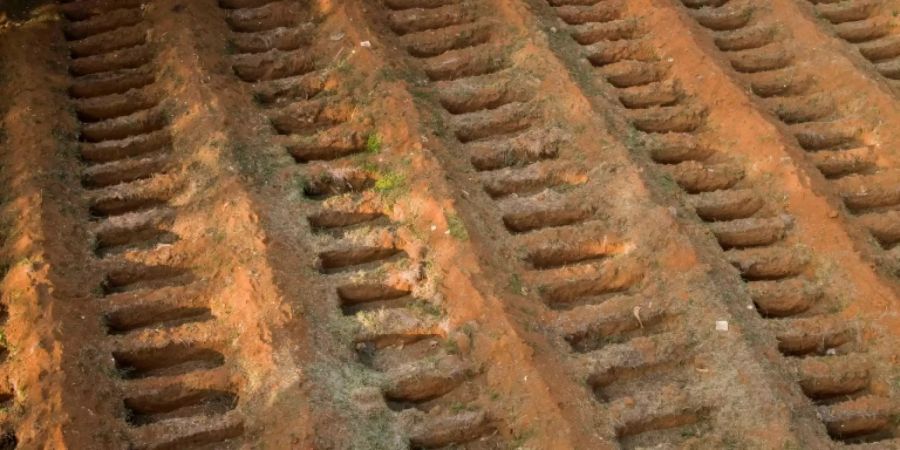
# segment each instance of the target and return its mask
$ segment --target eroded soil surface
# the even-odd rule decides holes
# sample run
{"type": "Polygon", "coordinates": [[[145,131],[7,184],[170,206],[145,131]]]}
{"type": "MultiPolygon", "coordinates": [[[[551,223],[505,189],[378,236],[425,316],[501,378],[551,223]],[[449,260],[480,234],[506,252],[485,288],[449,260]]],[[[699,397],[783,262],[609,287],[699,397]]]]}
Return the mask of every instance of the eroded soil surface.
{"type": "Polygon", "coordinates": [[[0,8],[0,450],[21,449],[900,449],[900,2],[893,0],[148,0],[7,1],[0,8]]]}

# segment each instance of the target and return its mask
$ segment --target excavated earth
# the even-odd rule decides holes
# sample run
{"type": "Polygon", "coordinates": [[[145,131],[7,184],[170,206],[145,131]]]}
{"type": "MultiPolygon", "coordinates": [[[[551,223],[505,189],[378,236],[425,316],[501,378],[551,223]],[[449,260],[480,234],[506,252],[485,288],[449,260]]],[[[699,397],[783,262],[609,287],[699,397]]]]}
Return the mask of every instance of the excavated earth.
{"type": "Polygon", "coordinates": [[[0,449],[900,449],[900,0],[0,0],[0,449]]]}

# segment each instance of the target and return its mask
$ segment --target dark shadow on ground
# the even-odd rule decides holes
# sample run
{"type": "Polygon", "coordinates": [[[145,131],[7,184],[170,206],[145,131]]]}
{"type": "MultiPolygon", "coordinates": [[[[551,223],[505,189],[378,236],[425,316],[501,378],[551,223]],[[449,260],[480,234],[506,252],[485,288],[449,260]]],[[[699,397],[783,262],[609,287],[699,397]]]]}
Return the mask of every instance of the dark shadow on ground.
{"type": "Polygon", "coordinates": [[[52,4],[54,0],[0,0],[0,24],[7,21],[17,22],[27,20],[32,16],[32,12],[42,6],[52,4]]]}

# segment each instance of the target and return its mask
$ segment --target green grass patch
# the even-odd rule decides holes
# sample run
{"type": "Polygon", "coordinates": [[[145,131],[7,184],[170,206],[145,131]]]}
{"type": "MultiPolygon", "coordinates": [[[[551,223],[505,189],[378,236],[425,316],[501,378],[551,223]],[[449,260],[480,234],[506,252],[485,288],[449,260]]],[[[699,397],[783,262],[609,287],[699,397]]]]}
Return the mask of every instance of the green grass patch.
{"type": "Polygon", "coordinates": [[[387,171],[376,174],[378,177],[373,188],[382,198],[387,204],[392,205],[402,195],[407,192],[408,188],[406,178],[403,174],[392,171],[387,171]]]}
{"type": "Polygon", "coordinates": [[[445,213],[445,219],[447,223],[449,234],[454,238],[461,241],[468,240],[469,236],[465,225],[461,219],[455,214],[449,214],[445,213]]]}
{"type": "Polygon", "coordinates": [[[380,152],[382,148],[382,139],[378,133],[372,133],[368,135],[366,142],[366,152],[372,154],[376,154],[380,152]]]}
{"type": "Polygon", "coordinates": [[[443,314],[442,309],[436,305],[430,302],[421,300],[414,302],[411,306],[412,308],[421,312],[422,314],[430,316],[434,318],[440,318],[443,314]]]}
{"type": "Polygon", "coordinates": [[[508,284],[508,288],[513,292],[520,295],[525,295],[525,289],[520,277],[516,273],[510,276],[508,284]]]}

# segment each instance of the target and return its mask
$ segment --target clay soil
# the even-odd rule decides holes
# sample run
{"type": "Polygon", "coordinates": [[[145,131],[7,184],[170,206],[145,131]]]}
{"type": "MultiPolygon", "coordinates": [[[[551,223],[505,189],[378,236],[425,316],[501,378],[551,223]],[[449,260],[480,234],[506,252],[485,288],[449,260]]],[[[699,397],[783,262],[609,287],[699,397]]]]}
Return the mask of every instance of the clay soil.
{"type": "Polygon", "coordinates": [[[900,24],[895,0],[87,0],[37,1],[0,0],[0,449],[900,449],[900,24]]]}

